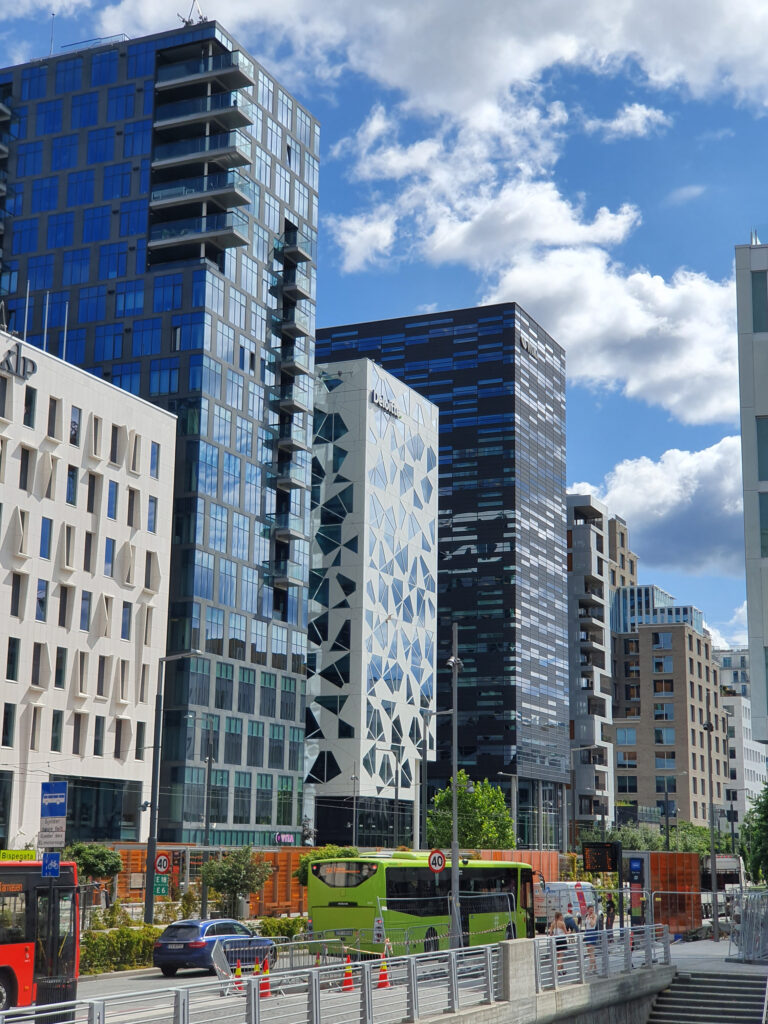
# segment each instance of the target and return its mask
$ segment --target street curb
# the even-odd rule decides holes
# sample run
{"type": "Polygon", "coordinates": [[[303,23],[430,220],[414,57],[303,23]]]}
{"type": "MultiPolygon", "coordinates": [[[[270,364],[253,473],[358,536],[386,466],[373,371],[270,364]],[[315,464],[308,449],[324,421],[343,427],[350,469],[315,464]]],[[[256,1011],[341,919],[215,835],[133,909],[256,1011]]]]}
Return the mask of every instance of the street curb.
{"type": "Polygon", "coordinates": [[[127,977],[140,974],[147,973],[153,970],[151,964],[150,966],[122,971],[107,972],[96,974],[79,975],[78,982],[110,978],[127,977]]]}

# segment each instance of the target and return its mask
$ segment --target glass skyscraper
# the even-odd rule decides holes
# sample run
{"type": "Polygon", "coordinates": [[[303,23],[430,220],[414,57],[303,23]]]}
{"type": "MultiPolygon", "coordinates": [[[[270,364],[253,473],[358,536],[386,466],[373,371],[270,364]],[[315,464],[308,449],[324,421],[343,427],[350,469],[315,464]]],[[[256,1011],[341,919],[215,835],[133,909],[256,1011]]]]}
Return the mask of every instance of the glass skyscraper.
{"type": "MultiPolygon", "coordinates": [[[[473,777],[500,783],[509,794],[520,846],[558,848],[564,843],[565,787],[569,773],[565,470],[565,357],[562,348],[515,303],[323,329],[318,332],[317,358],[325,363],[366,355],[438,406],[440,415],[439,490],[437,708],[450,709],[451,673],[446,663],[450,654],[452,622],[459,626],[459,765],[473,777]]],[[[451,774],[451,716],[437,718],[437,764],[430,767],[430,791],[447,783],[451,774]]]]}
{"type": "Polygon", "coordinates": [[[0,71],[0,205],[4,230],[0,284],[11,328],[50,351],[178,414],[174,504],[160,513],[173,517],[168,653],[184,656],[166,665],[159,839],[202,843],[207,788],[214,843],[273,843],[276,828],[287,842],[301,835],[310,467],[319,129],[313,118],[214,21],[138,39],[111,38],[0,71]]]}

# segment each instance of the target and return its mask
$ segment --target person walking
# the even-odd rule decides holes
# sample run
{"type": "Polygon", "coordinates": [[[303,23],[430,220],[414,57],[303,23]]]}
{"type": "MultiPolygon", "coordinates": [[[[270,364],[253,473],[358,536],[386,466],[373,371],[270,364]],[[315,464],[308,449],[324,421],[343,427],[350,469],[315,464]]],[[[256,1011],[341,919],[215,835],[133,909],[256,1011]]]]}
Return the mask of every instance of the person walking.
{"type": "Polygon", "coordinates": [[[555,937],[558,974],[564,974],[563,958],[566,950],[568,941],[567,936],[568,933],[563,915],[559,910],[555,914],[553,919],[548,928],[548,934],[555,937]]]}
{"type": "Polygon", "coordinates": [[[605,929],[612,932],[614,925],[616,913],[616,908],[612,897],[608,897],[606,905],[605,918],[605,929]]]}
{"type": "Polygon", "coordinates": [[[592,973],[596,972],[596,952],[595,948],[598,940],[598,935],[597,920],[594,906],[591,905],[587,907],[585,918],[585,933],[584,940],[589,962],[589,966],[592,973]]]}
{"type": "Polygon", "coordinates": [[[573,912],[573,904],[568,903],[567,908],[567,912],[564,918],[565,927],[568,933],[575,933],[579,931],[579,927],[573,912]]]}

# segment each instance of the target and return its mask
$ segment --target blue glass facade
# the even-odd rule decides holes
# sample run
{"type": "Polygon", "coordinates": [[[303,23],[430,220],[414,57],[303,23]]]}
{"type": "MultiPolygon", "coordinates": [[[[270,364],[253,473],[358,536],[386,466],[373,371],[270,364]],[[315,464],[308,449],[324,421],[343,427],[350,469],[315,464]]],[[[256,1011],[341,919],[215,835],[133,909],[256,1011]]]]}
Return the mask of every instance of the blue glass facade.
{"type": "MultiPolygon", "coordinates": [[[[316,358],[325,363],[366,355],[440,407],[437,707],[450,708],[450,671],[445,664],[450,654],[452,622],[459,623],[459,653],[464,665],[459,678],[459,766],[476,778],[500,781],[507,791],[513,775],[519,845],[557,847],[562,843],[564,785],[569,777],[565,474],[565,359],[563,350],[518,305],[508,304],[319,330],[316,358]]],[[[445,785],[451,775],[450,717],[437,718],[438,762],[430,771],[430,790],[445,785]]]]}
{"type": "Polygon", "coordinates": [[[13,328],[38,345],[178,414],[174,507],[160,512],[174,517],[168,652],[194,656],[167,664],[159,838],[202,842],[206,758],[211,761],[215,842],[272,843],[275,826],[301,837],[308,554],[309,446],[283,440],[308,435],[312,404],[313,339],[319,133],[317,123],[214,21],[136,40],[119,39],[0,71],[0,209],[4,233],[0,288],[13,328]],[[295,695],[275,705],[253,701],[256,688],[295,695]],[[301,568],[288,581],[277,570],[287,558],[301,568]],[[281,516],[291,516],[294,529],[286,534],[275,527],[281,516]]]}

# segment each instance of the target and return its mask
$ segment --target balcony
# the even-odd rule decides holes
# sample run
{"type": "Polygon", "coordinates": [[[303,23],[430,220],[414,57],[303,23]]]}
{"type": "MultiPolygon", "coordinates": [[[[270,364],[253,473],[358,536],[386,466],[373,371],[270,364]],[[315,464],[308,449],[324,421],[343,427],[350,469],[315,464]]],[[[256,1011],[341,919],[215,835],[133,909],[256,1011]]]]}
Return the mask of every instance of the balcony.
{"type": "Polygon", "coordinates": [[[249,165],[251,158],[251,141],[248,135],[237,130],[229,132],[206,136],[195,136],[158,144],[155,148],[152,160],[152,168],[157,168],[181,165],[187,163],[214,162],[231,167],[249,165]]]}
{"type": "Polygon", "coordinates": [[[313,360],[309,353],[302,347],[295,345],[286,345],[275,351],[279,359],[279,367],[282,372],[293,375],[304,374],[312,374],[313,370],[313,360]]]}
{"type": "Polygon", "coordinates": [[[5,170],[0,170],[0,196],[6,195],[7,189],[8,175],[5,170]]]}
{"type": "Polygon", "coordinates": [[[272,577],[272,582],[275,587],[284,588],[295,586],[306,585],[308,577],[308,570],[298,562],[287,559],[264,563],[264,568],[267,575],[272,577]]]}
{"type": "Polygon", "coordinates": [[[314,276],[299,265],[287,267],[283,273],[273,275],[270,290],[271,294],[276,295],[282,294],[295,301],[303,299],[314,300],[316,295],[315,281],[314,276]]]}
{"type": "Polygon", "coordinates": [[[188,83],[215,81],[231,89],[243,88],[254,85],[254,66],[239,50],[158,66],[155,87],[158,91],[188,83]]]}
{"type": "Polygon", "coordinates": [[[298,382],[279,386],[274,390],[281,412],[306,412],[311,410],[313,402],[313,397],[309,388],[298,382]]]}
{"type": "Polygon", "coordinates": [[[308,262],[316,262],[317,254],[317,244],[312,238],[296,229],[291,229],[275,240],[274,255],[278,258],[295,263],[308,262]]]}
{"type": "Polygon", "coordinates": [[[307,302],[303,302],[294,306],[279,308],[272,312],[272,331],[294,339],[303,336],[313,336],[315,328],[315,317],[313,304],[307,302]]]}
{"type": "Polygon", "coordinates": [[[4,101],[0,101],[0,123],[9,121],[12,115],[11,108],[4,101]]]}
{"type": "Polygon", "coordinates": [[[156,249],[170,246],[209,243],[224,249],[248,244],[248,218],[236,211],[225,213],[219,213],[201,217],[163,222],[151,226],[149,234],[149,247],[156,249]]]}
{"type": "Polygon", "coordinates": [[[150,208],[161,209],[189,203],[214,202],[226,209],[255,202],[258,195],[258,186],[239,171],[230,171],[180,179],[159,184],[152,188],[150,195],[150,208]]]}
{"type": "Polygon", "coordinates": [[[275,475],[275,483],[278,488],[286,490],[297,488],[309,488],[311,483],[310,464],[301,465],[291,460],[279,460],[277,466],[277,471],[275,475]]]}
{"type": "Polygon", "coordinates": [[[158,105],[155,110],[154,123],[155,129],[162,130],[200,122],[214,121],[225,128],[240,128],[252,124],[255,116],[253,104],[243,96],[236,92],[226,92],[205,96],[201,96],[158,105]]]}
{"type": "Polygon", "coordinates": [[[10,136],[6,133],[0,133],[0,159],[6,159],[9,154],[9,148],[10,136]]]}
{"type": "Polygon", "coordinates": [[[301,426],[295,422],[280,425],[277,437],[277,446],[279,450],[291,451],[302,450],[309,451],[312,445],[310,431],[308,427],[301,426]]]}
{"type": "Polygon", "coordinates": [[[306,531],[303,517],[288,513],[279,513],[269,517],[269,522],[274,532],[276,539],[281,540],[287,540],[306,537],[306,531]]]}

